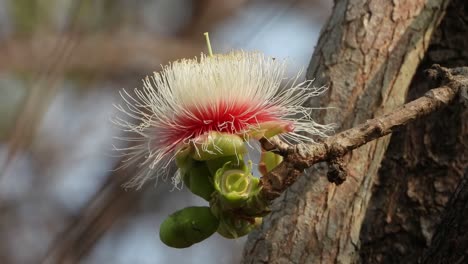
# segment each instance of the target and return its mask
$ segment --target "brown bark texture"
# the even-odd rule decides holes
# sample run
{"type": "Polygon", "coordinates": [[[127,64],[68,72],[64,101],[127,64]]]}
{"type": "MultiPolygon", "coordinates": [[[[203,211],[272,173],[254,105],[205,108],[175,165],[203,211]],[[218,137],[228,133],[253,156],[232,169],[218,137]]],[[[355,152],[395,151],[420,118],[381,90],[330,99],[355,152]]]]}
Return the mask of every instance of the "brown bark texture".
{"type": "MultiPolygon", "coordinates": [[[[394,1],[374,0],[349,0],[335,2],[332,14],[322,32],[307,73],[308,79],[314,79],[317,86],[325,85],[329,86],[329,94],[318,104],[337,108],[323,113],[322,121],[329,123],[338,123],[342,131],[377,115],[390,112],[398,106],[403,104],[411,79],[423,57],[434,29],[439,23],[449,1],[441,0],[394,1]]],[[[317,168],[310,170],[277,199],[271,214],[265,218],[262,227],[250,235],[244,251],[243,263],[350,263],[358,260],[359,236],[361,227],[370,197],[373,183],[389,141],[388,136],[362,146],[345,157],[348,175],[348,180],[338,187],[328,182],[324,170],[317,168]]],[[[309,102],[316,107],[319,102],[309,102]]]]}
{"type": "MultiPolygon", "coordinates": [[[[434,232],[439,224],[452,226],[451,222],[441,221],[445,207],[468,166],[468,110],[461,105],[453,105],[423,120],[419,120],[393,134],[389,148],[382,163],[377,182],[373,191],[373,196],[366,215],[361,235],[362,244],[361,251],[362,263],[416,263],[422,252],[431,245],[434,232]]],[[[412,81],[407,100],[419,97],[435,85],[423,77],[422,70],[435,63],[448,67],[468,65],[468,54],[466,50],[468,46],[468,6],[465,0],[453,0],[447,10],[447,14],[434,34],[425,57],[412,81]]],[[[457,262],[424,262],[428,263],[459,263],[457,262]]],[[[458,212],[462,215],[467,209],[458,212]]],[[[464,248],[468,246],[465,241],[464,248]]],[[[454,241],[446,241],[450,244],[454,241]]]]}
{"type": "Polygon", "coordinates": [[[468,212],[468,167],[465,171],[464,176],[447,206],[446,210],[440,224],[436,230],[430,247],[419,263],[429,264],[450,263],[464,263],[467,261],[468,249],[468,223],[465,212],[468,212]]]}

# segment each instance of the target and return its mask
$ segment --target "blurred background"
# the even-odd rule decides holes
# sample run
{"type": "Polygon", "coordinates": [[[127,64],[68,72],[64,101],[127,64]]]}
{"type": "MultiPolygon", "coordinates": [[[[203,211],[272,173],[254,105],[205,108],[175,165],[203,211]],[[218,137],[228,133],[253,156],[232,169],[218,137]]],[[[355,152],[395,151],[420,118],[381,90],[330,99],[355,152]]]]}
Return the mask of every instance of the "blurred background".
{"type": "Polygon", "coordinates": [[[261,51],[273,57],[288,59],[290,76],[307,67],[321,28],[331,11],[332,1],[328,0],[198,0],[0,0],[0,263],[112,263],[116,264],[141,263],[236,263],[240,261],[245,238],[228,240],[216,235],[201,243],[184,250],[168,248],[159,241],[158,227],[167,215],[186,206],[204,204],[185,190],[173,190],[171,183],[148,184],[140,190],[125,190],[120,187],[135,172],[130,169],[116,170],[120,162],[113,151],[114,137],[120,133],[108,120],[117,112],[111,104],[120,102],[119,90],[123,88],[131,89],[142,86],[140,80],[170,61],[185,57],[191,58],[206,50],[203,32],[209,31],[214,52],[220,53],[235,49],[261,51]]]}

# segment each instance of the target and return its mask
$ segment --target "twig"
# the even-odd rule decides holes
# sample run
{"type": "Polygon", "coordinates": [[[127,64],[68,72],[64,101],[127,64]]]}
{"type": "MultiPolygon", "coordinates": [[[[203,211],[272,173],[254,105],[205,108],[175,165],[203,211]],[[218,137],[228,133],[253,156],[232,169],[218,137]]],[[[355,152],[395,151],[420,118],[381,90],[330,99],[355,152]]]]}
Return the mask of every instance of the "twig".
{"type": "Polygon", "coordinates": [[[465,95],[468,89],[468,67],[449,69],[435,65],[427,71],[430,78],[434,79],[441,86],[427,92],[424,96],[406,104],[392,112],[380,117],[369,120],[365,123],[337,134],[326,139],[322,142],[311,144],[301,144],[290,147],[285,147],[284,143],[280,143],[276,140],[262,141],[262,147],[266,150],[274,151],[283,156],[285,160],[260,180],[263,186],[262,195],[268,200],[274,200],[301,175],[305,169],[319,162],[328,161],[337,171],[336,178],[329,174],[329,179],[338,184],[343,181],[344,171],[339,160],[349,152],[371,141],[389,134],[400,127],[449,105],[459,94],[461,100],[466,103],[465,95]]]}

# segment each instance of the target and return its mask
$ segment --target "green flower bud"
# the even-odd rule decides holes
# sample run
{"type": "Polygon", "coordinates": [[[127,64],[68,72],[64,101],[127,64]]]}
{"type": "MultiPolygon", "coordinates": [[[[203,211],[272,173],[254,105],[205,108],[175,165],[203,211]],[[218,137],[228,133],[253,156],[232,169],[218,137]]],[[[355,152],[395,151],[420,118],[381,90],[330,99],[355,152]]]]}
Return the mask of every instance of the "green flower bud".
{"type": "Polygon", "coordinates": [[[211,175],[215,175],[218,170],[223,167],[226,163],[231,162],[230,164],[235,165],[239,165],[237,166],[242,167],[244,163],[243,156],[241,155],[232,155],[234,156],[230,156],[220,157],[218,158],[205,161],[209,170],[211,174],[211,175]]]}
{"type": "Polygon", "coordinates": [[[247,153],[247,149],[245,143],[243,139],[237,135],[224,133],[214,132],[210,132],[199,137],[193,144],[195,150],[193,151],[192,156],[195,160],[205,161],[221,157],[237,155],[247,153]]]}
{"type": "Polygon", "coordinates": [[[261,137],[269,138],[279,134],[286,133],[290,132],[294,130],[294,126],[291,122],[279,121],[269,121],[271,122],[267,122],[259,124],[259,127],[254,128],[249,131],[248,135],[253,138],[258,139],[263,138],[261,137]]]}
{"type": "Polygon", "coordinates": [[[219,225],[219,221],[211,212],[210,207],[187,207],[172,214],[160,225],[160,238],[162,242],[171,247],[178,248],[186,248],[211,236],[215,232],[216,232],[219,225]]]}
{"type": "Polygon", "coordinates": [[[224,166],[217,171],[214,177],[214,187],[219,195],[222,208],[238,208],[245,204],[248,199],[259,191],[259,180],[252,175],[243,161],[238,166],[230,162],[225,163],[224,166]]]}
{"type": "Polygon", "coordinates": [[[179,147],[176,151],[175,160],[177,167],[182,171],[180,172],[184,173],[190,169],[194,161],[191,156],[192,150],[193,150],[191,145],[184,144],[179,147]]]}
{"type": "Polygon", "coordinates": [[[185,172],[185,175],[183,175],[183,179],[184,183],[189,189],[193,193],[203,198],[208,201],[210,201],[212,194],[215,190],[212,182],[212,177],[205,163],[203,162],[194,161],[192,166],[189,171],[185,172]]]}
{"type": "Polygon", "coordinates": [[[283,157],[279,155],[272,152],[268,152],[264,151],[261,153],[261,157],[259,165],[258,164],[260,173],[264,176],[282,162],[283,158],[283,157]]]}

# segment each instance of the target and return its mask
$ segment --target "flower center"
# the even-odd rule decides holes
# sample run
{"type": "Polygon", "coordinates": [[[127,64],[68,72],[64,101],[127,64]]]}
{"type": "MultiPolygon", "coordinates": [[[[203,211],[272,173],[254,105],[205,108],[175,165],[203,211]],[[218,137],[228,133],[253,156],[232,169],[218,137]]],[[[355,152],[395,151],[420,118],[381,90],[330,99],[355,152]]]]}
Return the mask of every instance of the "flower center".
{"type": "Polygon", "coordinates": [[[205,107],[194,107],[181,115],[175,116],[170,131],[172,135],[170,141],[179,142],[199,136],[207,132],[214,131],[233,134],[240,134],[252,128],[258,127],[262,123],[273,121],[280,121],[277,109],[267,106],[259,106],[252,103],[239,103],[235,104],[231,103],[221,102],[217,104],[205,107]]]}

